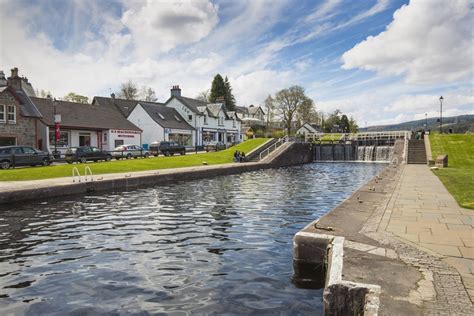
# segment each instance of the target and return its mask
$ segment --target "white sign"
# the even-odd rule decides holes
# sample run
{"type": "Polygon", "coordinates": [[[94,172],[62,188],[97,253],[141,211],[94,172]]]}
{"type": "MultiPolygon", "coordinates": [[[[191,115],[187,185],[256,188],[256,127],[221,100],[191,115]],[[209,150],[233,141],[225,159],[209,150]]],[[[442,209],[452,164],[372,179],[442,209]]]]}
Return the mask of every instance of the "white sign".
{"type": "Polygon", "coordinates": [[[57,114],[55,115],[54,116],[54,123],[61,123],[61,114],[57,114]]]}

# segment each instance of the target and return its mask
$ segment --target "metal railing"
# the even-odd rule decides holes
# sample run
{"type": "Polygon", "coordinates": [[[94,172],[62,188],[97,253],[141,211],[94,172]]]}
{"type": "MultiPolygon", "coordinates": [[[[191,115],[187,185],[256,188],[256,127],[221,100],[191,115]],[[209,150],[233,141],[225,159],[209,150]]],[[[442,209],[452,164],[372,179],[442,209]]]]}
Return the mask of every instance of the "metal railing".
{"type": "Polygon", "coordinates": [[[288,141],[288,136],[285,136],[285,137],[278,139],[277,142],[276,142],[266,149],[259,154],[259,160],[261,160],[266,157],[286,142],[288,141]]]}
{"type": "MultiPolygon", "coordinates": [[[[88,166],[85,167],[84,176],[84,182],[89,182],[87,181],[94,182],[94,179],[92,171],[90,167],[88,166]]],[[[72,180],[74,184],[77,181],[79,184],[82,180],[82,177],[77,167],[73,167],[72,172],[72,180]]]]}

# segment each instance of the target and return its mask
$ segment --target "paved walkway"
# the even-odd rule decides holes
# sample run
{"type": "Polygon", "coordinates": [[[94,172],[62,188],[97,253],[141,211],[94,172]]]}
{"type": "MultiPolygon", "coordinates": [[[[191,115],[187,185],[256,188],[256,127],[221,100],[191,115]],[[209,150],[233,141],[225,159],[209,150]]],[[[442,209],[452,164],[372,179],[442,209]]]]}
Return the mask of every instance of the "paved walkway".
{"type": "Polygon", "coordinates": [[[390,232],[401,241],[412,245],[420,249],[442,257],[444,261],[453,266],[459,271],[464,285],[472,301],[474,301],[474,233],[473,228],[474,210],[465,209],[460,207],[438,178],[424,165],[406,165],[386,210],[379,229],[390,232]]]}

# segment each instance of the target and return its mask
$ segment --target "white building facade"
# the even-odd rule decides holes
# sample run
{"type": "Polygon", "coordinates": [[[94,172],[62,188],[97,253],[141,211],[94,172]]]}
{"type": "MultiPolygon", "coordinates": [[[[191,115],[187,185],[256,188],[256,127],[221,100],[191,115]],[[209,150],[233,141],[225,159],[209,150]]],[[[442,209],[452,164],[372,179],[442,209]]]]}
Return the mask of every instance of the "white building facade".
{"type": "Polygon", "coordinates": [[[171,97],[164,105],[167,107],[173,108],[183,117],[185,121],[195,129],[195,136],[193,140],[195,146],[199,147],[215,141],[227,144],[231,144],[240,142],[241,120],[235,115],[229,115],[221,102],[213,104],[198,100],[181,96],[181,90],[178,86],[174,86],[171,90],[171,97]]]}

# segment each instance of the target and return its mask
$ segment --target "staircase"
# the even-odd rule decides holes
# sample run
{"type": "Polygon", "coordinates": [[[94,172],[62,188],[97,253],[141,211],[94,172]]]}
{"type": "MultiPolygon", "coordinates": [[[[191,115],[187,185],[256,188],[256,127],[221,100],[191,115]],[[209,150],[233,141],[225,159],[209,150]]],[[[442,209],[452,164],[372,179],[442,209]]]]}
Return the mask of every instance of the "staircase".
{"type": "Polygon", "coordinates": [[[424,140],[409,140],[408,143],[408,150],[407,163],[410,164],[426,164],[427,162],[424,140]]]}
{"type": "Polygon", "coordinates": [[[269,141],[265,143],[251,152],[246,155],[246,161],[249,161],[254,162],[259,161],[260,157],[260,153],[264,151],[273,145],[279,140],[275,138],[274,138],[269,141]]]}

